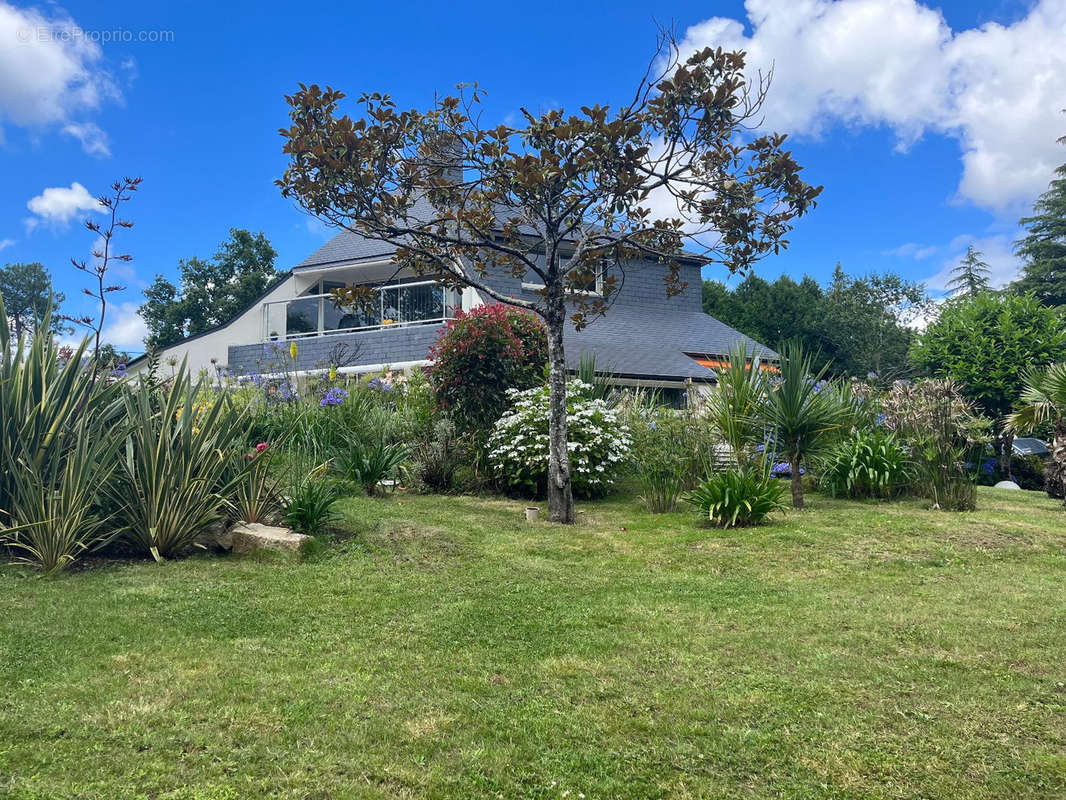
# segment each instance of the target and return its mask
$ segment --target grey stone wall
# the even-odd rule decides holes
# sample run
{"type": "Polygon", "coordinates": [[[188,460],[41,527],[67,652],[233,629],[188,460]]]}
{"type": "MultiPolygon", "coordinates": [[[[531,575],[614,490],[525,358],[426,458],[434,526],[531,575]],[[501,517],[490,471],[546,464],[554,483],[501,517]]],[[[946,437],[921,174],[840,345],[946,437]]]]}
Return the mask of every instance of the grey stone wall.
{"type": "MultiPolygon", "coordinates": [[[[325,369],[343,349],[348,350],[339,366],[351,365],[388,364],[425,359],[431,346],[437,339],[442,323],[391,328],[351,333],[341,333],[296,340],[298,351],[296,366],[297,370],[325,369]]],[[[236,375],[247,375],[277,371],[279,361],[291,363],[288,340],[283,342],[247,345],[232,345],[228,347],[229,369],[236,375]]]]}

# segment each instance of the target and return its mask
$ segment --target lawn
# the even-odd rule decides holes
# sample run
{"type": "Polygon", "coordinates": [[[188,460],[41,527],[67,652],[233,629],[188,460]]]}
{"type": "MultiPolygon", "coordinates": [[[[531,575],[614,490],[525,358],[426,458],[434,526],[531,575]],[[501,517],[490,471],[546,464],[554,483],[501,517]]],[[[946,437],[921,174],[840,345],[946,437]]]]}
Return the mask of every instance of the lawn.
{"type": "Polygon", "coordinates": [[[303,559],[199,557],[165,563],[110,564],[43,580],[17,567],[0,568],[0,796],[20,798],[335,798],[362,797],[645,798],[1058,798],[1066,794],[1066,512],[1041,494],[981,489],[976,514],[931,513],[915,503],[867,504],[812,498],[808,512],[787,514],[768,527],[726,533],[698,528],[690,514],[648,515],[624,496],[584,506],[586,521],[573,529],[525,523],[517,502],[468,498],[402,496],[344,501],[347,535],[303,559]]]}

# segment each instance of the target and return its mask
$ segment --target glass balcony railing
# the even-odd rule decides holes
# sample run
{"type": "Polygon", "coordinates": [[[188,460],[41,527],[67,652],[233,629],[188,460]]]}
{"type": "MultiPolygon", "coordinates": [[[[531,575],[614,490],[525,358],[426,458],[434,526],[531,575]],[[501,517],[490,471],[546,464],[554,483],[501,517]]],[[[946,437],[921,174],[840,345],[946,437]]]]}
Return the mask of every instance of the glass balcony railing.
{"type": "Polygon", "coordinates": [[[443,287],[431,281],[376,287],[374,301],[366,307],[354,308],[339,308],[330,294],[308,295],[288,300],[265,302],[263,306],[263,336],[265,341],[435,323],[451,319],[460,304],[459,293],[443,287]]]}

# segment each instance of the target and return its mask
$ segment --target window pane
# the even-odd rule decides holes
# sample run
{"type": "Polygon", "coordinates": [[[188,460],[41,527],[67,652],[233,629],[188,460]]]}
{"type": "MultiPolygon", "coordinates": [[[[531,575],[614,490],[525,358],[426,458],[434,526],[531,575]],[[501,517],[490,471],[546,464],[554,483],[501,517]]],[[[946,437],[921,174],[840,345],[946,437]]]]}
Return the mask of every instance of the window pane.
{"type": "Polygon", "coordinates": [[[318,319],[319,299],[298,299],[290,302],[287,308],[287,335],[315,332],[318,328],[318,319]]]}

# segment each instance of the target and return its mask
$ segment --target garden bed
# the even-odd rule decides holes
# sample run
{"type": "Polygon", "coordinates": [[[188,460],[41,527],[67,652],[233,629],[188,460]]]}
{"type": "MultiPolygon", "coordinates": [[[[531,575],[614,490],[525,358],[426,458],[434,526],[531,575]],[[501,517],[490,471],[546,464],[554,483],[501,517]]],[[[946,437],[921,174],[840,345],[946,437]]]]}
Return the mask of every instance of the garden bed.
{"type": "Polygon", "coordinates": [[[695,526],[691,513],[649,515],[625,495],[585,506],[587,522],[571,528],[524,522],[524,503],[492,499],[403,495],[342,500],[347,535],[300,561],[224,556],[106,566],[43,580],[22,567],[0,568],[0,796],[209,798],[254,797],[657,797],[1061,797],[1066,790],[1066,597],[1062,590],[1066,551],[1061,506],[1041,494],[980,489],[977,513],[928,512],[919,502],[857,503],[810,496],[810,511],[785,513],[768,526],[725,532],[695,526]]]}

